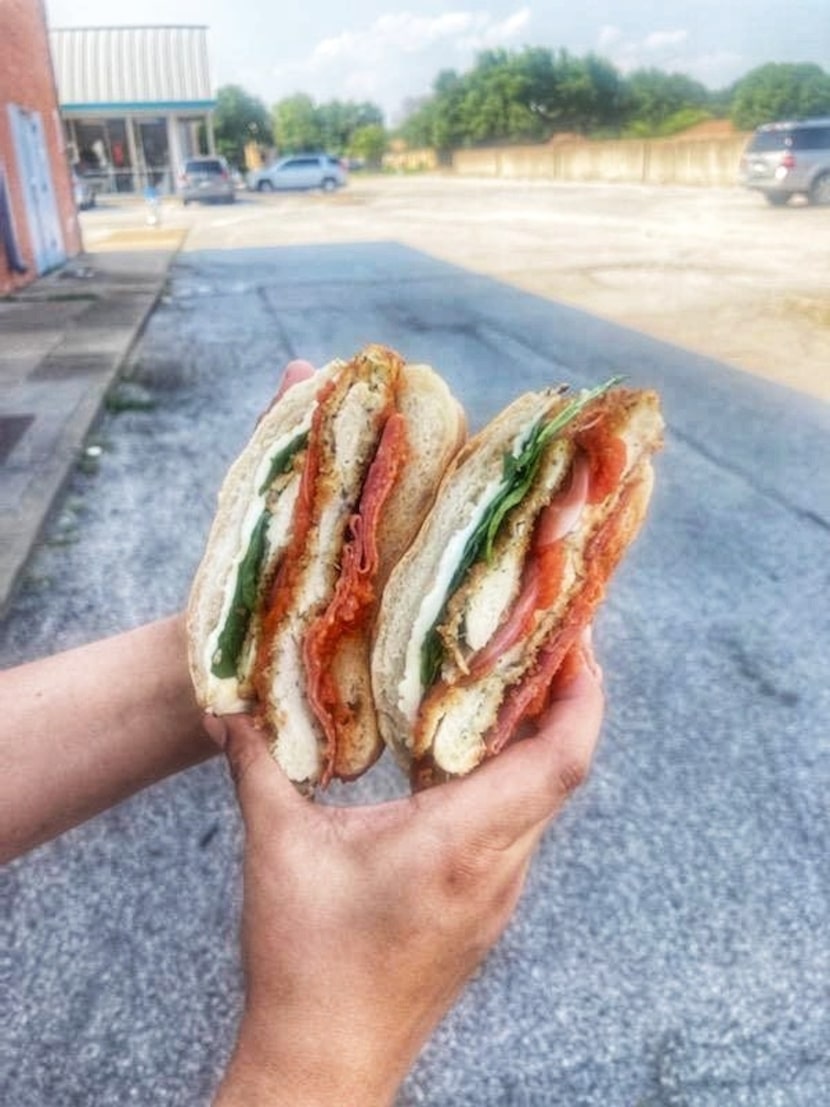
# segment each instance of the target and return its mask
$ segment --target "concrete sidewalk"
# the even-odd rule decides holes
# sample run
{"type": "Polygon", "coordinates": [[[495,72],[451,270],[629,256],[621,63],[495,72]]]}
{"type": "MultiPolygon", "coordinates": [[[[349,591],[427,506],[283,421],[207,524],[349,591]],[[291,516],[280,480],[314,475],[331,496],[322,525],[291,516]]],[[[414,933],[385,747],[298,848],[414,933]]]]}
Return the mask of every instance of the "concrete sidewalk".
{"type": "Polygon", "coordinates": [[[0,301],[0,576],[0,617],[6,608],[48,514],[69,473],[81,457],[85,439],[163,287],[176,249],[86,253],[10,298],[0,301]]]}

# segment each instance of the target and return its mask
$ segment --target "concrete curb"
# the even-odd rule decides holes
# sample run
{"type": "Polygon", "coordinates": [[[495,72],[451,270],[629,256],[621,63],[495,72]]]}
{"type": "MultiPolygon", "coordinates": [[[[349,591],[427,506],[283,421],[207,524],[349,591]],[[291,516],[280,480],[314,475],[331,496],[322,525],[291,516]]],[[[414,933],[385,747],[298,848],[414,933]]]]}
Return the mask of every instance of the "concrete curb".
{"type": "Polygon", "coordinates": [[[0,618],[4,617],[47,520],[80,457],[83,445],[102,409],[108,391],[120,375],[161,294],[176,250],[85,254],[0,304],[0,378],[6,384],[0,406],[0,618]]]}

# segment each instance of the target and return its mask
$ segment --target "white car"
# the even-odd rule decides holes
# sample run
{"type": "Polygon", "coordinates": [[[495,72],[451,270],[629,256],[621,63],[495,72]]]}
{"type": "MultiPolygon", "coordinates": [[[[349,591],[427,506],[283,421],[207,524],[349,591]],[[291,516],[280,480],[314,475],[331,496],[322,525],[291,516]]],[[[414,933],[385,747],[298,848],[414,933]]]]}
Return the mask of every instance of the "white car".
{"type": "Polygon", "coordinates": [[[305,154],[286,157],[263,169],[252,171],[248,176],[248,188],[257,191],[320,189],[332,191],[347,184],[347,173],[342,162],[338,159],[324,154],[305,154]]]}

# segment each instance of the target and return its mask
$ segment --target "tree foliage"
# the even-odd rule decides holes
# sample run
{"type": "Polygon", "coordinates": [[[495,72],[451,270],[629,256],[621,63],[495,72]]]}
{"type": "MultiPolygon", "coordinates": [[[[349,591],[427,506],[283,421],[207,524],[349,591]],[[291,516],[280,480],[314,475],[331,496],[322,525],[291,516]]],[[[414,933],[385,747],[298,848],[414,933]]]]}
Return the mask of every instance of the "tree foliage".
{"type": "Polygon", "coordinates": [[[731,108],[731,118],[737,128],[747,130],[752,129],[764,123],[830,115],[830,75],[816,64],[786,64],[769,63],[751,71],[735,86],[731,108]]]}
{"type": "Polygon", "coordinates": [[[273,131],[276,144],[280,154],[316,151],[322,148],[322,130],[318,114],[313,101],[307,94],[299,93],[280,101],[273,107],[273,131]]]}
{"type": "Polygon", "coordinates": [[[307,94],[297,94],[277,102],[273,109],[274,135],[280,155],[324,150],[339,156],[348,152],[356,133],[370,127],[379,128],[384,134],[382,109],[369,102],[333,101],[317,105],[307,94]]]}
{"type": "Polygon", "coordinates": [[[400,134],[413,146],[433,146],[442,150],[489,143],[543,141],[560,132],[651,137],[671,134],[708,118],[731,114],[736,126],[746,130],[768,120],[830,113],[830,76],[815,65],[766,65],[752,72],[731,90],[712,91],[686,75],[645,68],[624,76],[608,61],[592,53],[581,58],[564,51],[536,47],[515,51],[499,49],[482,52],[469,72],[443,71],[435,80],[431,96],[417,103],[401,127],[400,134]]]}
{"type": "Polygon", "coordinates": [[[682,74],[664,72],[651,68],[631,72],[625,82],[625,100],[624,115],[627,121],[626,129],[628,133],[643,136],[671,133],[688,120],[687,126],[709,116],[713,107],[712,94],[701,84],[682,74]]]}
{"type": "Polygon", "coordinates": [[[350,157],[361,160],[370,166],[376,167],[380,165],[387,145],[387,135],[382,123],[369,123],[356,127],[352,133],[348,145],[347,152],[350,157]]]}
{"type": "Polygon", "coordinates": [[[272,137],[269,113],[264,103],[238,85],[227,85],[218,89],[216,107],[214,111],[214,133],[217,151],[235,165],[240,166],[244,164],[244,147],[251,141],[266,145],[270,144],[272,137]]]}

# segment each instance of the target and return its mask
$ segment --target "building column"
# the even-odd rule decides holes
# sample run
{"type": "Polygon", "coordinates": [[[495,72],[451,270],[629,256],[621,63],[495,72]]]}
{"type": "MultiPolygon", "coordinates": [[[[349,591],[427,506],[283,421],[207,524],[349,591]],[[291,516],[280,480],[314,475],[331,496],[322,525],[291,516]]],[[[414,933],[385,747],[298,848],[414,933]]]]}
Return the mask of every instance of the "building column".
{"type": "Polygon", "coordinates": [[[134,122],[132,116],[128,115],[125,118],[125,125],[128,153],[130,163],[132,172],[133,183],[133,187],[136,192],[141,192],[139,172],[141,168],[134,129],[134,122]]]}
{"type": "Polygon", "coordinates": [[[206,117],[206,128],[208,147],[208,152],[211,156],[216,154],[215,138],[213,123],[213,113],[209,112],[206,117]]]}
{"type": "Polygon", "coordinates": [[[169,189],[171,194],[176,192],[178,176],[183,166],[184,159],[181,147],[179,129],[177,116],[171,114],[167,116],[167,126],[168,154],[170,169],[169,189]]]}

